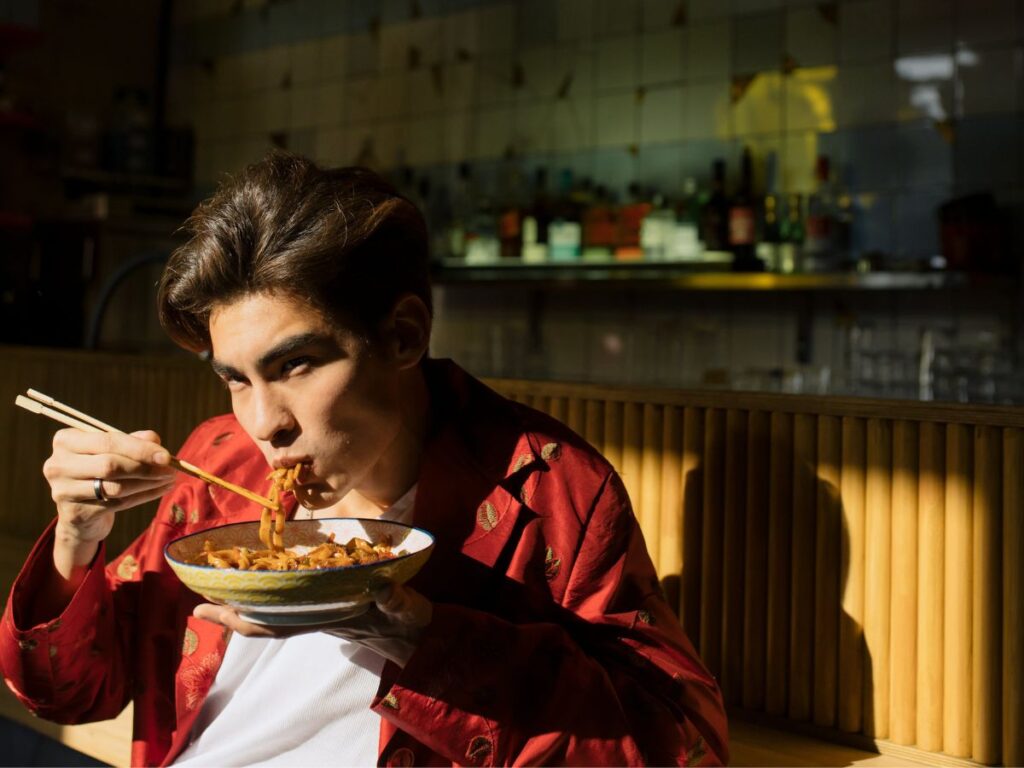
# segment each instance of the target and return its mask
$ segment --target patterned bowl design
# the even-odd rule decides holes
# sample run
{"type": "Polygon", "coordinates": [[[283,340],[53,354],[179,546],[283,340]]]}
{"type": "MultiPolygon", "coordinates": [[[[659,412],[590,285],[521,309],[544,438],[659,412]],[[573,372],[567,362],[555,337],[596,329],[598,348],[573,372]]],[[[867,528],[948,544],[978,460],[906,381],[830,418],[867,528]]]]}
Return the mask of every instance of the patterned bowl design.
{"type": "Polygon", "coordinates": [[[243,617],[266,623],[315,623],[321,619],[360,612],[371,602],[371,593],[388,582],[403,583],[416,574],[430,556],[434,541],[433,536],[424,530],[392,521],[354,518],[326,518],[288,521],[284,531],[284,546],[300,554],[323,542],[329,533],[334,533],[336,542],[343,543],[356,536],[375,542],[389,534],[395,553],[404,553],[393,559],[365,565],[302,571],[248,571],[190,564],[203,550],[204,542],[210,540],[217,549],[238,546],[260,549],[258,522],[236,523],[200,531],[171,541],[165,548],[165,558],[179,579],[190,589],[211,601],[237,608],[243,617]]]}

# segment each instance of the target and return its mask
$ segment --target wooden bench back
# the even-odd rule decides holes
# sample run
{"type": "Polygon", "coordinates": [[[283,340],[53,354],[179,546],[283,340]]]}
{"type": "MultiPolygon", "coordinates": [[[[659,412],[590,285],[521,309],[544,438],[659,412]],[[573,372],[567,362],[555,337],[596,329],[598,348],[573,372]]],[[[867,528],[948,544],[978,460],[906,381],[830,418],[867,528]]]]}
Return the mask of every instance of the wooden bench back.
{"type": "MultiPolygon", "coordinates": [[[[667,594],[733,708],[817,727],[824,734],[849,734],[993,764],[1024,762],[1024,410],[738,393],[639,390],[553,383],[498,380],[488,382],[502,393],[560,418],[605,453],[622,475],[667,594]]],[[[14,396],[31,386],[124,429],[156,428],[175,449],[198,421],[229,408],[223,387],[200,362],[6,347],[0,381],[0,424],[0,489],[9,503],[0,506],[0,537],[32,540],[54,514],[40,466],[57,425],[13,407],[14,396]]],[[[144,527],[152,513],[139,509],[119,521],[109,546],[117,552],[144,527]]]]}

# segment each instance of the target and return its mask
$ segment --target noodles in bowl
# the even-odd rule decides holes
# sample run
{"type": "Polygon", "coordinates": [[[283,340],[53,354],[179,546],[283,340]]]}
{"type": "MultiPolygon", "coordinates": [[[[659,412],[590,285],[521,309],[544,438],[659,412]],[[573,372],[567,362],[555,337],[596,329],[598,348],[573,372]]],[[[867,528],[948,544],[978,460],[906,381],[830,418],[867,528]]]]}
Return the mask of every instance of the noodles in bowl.
{"type": "Polygon", "coordinates": [[[390,582],[403,583],[416,574],[430,556],[434,543],[432,535],[419,528],[386,520],[353,518],[326,518],[307,520],[290,520],[282,533],[281,547],[298,558],[307,557],[329,542],[349,542],[360,538],[371,548],[390,548],[390,556],[348,565],[254,570],[218,566],[209,562],[208,553],[221,550],[257,552],[266,548],[260,537],[260,522],[235,523],[190,534],[170,542],[165,549],[165,558],[178,577],[188,588],[209,600],[235,608],[244,619],[257,623],[276,624],[313,624],[333,621],[362,612],[372,601],[372,592],[390,582]]]}

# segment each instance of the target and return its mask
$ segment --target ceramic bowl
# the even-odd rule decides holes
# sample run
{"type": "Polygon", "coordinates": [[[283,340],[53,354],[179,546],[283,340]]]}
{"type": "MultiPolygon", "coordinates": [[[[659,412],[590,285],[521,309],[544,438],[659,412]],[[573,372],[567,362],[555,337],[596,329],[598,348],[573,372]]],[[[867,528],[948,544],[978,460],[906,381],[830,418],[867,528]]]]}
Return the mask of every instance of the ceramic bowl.
{"type": "Polygon", "coordinates": [[[284,531],[284,547],[301,555],[321,543],[333,532],[338,543],[344,543],[357,536],[374,543],[389,535],[396,558],[363,565],[298,571],[251,571],[190,564],[202,551],[207,540],[217,549],[243,546],[253,549],[264,549],[258,538],[259,522],[236,523],[200,531],[171,541],[165,548],[165,558],[179,579],[190,589],[210,601],[234,607],[244,619],[257,623],[290,625],[326,623],[357,615],[369,607],[374,591],[389,582],[403,583],[416,574],[430,556],[434,541],[432,535],[419,528],[391,521],[354,518],[326,518],[288,521],[284,531]]]}

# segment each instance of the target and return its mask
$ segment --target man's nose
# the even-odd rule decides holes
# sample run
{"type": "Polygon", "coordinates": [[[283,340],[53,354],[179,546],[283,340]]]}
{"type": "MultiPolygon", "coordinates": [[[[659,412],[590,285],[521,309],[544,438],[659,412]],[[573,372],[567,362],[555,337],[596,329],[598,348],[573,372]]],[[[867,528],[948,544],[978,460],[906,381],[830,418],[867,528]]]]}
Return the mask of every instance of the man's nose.
{"type": "Polygon", "coordinates": [[[254,391],[253,408],[252,437],[259,441],[271,443],[278,443],[294,429],[295,421],[291,410],[285,402],[268,387],[257,387],[254,391]]]}

